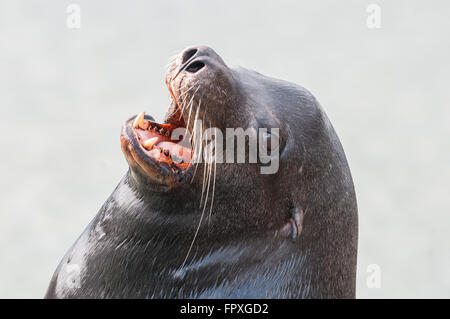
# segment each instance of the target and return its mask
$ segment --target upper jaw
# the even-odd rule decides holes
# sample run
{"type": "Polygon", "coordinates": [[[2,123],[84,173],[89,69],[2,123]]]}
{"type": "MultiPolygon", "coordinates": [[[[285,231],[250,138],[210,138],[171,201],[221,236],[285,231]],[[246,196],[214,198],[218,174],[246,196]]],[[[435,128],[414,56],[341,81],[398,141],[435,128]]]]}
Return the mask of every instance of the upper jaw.
{"type": "Polygon", "coordinates": [[[190,137],[193,130],[192,123],[186,119],[180,106],[182,93],[179,86],[183,79],[174,76],[178,68],[178,62],[173,65],[173,67],[166,76],[166,82],[170,96],[170,105],[164,119],[164,123],[156,123],[153,117],[142,113],[131,118],[123,125],[121,136],[121,144],[123,152],[130,166],[138,171],[148,178],[160,184],[173,185],[178,185],[184,183],[188,180],[192,182],[193,171],[192,158],[192,147],[187,137],[181,146],[181,140],[177,140],[180,132],[178,129],[184,128],[187,134],[181,133],[183,136],[190,137]],[[185,128],[188,122],[189,127],[185,128]]]}

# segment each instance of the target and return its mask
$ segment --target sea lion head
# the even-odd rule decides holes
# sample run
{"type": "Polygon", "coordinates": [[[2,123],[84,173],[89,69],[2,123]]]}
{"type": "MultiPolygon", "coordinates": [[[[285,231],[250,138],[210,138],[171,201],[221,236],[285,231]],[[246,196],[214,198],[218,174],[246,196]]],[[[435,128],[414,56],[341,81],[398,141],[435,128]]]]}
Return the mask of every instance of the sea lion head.
{"type": "MultiPolygon", "coordinates": [[[[272,110],[274,97],[264,100],[259,94],[268,95],[264,91],[268,83],[259,83],[261,75],[243,68],[235,69],[229,68],[218,54],[211,48],[204,46],[193,46],[185,49],[170,62],[165,80],[170,94],[169,108],[162,123],[156,123],[151,116],[140,114],[128,120],[123,127],[121,137],[123,151],[130,166],[131,175],[137,180],[144,193],[156,191],[169,192],[177,199],[181,200],[181,194],[189,193],[189,201],[200,200],[194,195],[201,194],[200,202],[205,198],[218,208],[224,195],[233,196],[234,202],[223,206],[234,206],[236,212],[246,210],[250,200],[254,200],[253,207],[263,215],[268,206],[264,202],[278,195],[278,190],[270,191],[276,181],[279,167],[278,158],[286,143],[288,129],[280,129],[281,125],[288,125],[279,119],[276,108],[278,101],[272,110]],[[274,162],[272,178],[265,173],[264,168],[274,162]],[[267,154],[264,158],[258,152],[263,145],[267,154]],[[238,149],[242,142],[247,143],[244,149],[238,149]],[[271,129],[277,129],[276,135],[271,129]],[[261,201],[263,195],[265,200],[261,201]]],[[[250,214],[243,214],[255,220],[258,216],[250,214]]],[[[218,209],[212,209],[212,216],[218,209]]]]}
{"type": "MultiPolygon", "coordinates": [[[[173,200],[208,202],[209,218],[214,217],[230,229],[253,228],[257,231],[282,228],[293,207],[299,210],[313,210],[318,204],[325,205],[333,200],[324,194],[331,192],[353,192],[353,186],[343,151],[331,125],[316,99],[304,88],[295,84],[265,76],[244,68],[229,68],[214,50],[205,46],[193,46],[185,49],[170,62],[166,78],[166,82],[171,100],[163,123],[156,123],[151,116],[141,114],[128,120],[123,127],[121,138],[123,151],[133,174],[150,192],[156,190],[173,194],[173,200]],[[244,154],[239,154],[237,134],[243,132],[246,143],[244,154]],[[219,130],[222,154],[218,155],[218,148],[207,147],[207,142],[214,141],[214,147],[219,139],[212,139],[219,130]],[[181,198],[185,190],[189,189],[189,198],[181,198]],[[197,122],[201,122],[201,128],[195,126],[197,122]],[[250,146],[251,139],[257,143],[250,146]],[[266,150],[262,156],[259,150],[266,150]]],[[[226,228],[217,226],[217,232],[226,228]]]]}

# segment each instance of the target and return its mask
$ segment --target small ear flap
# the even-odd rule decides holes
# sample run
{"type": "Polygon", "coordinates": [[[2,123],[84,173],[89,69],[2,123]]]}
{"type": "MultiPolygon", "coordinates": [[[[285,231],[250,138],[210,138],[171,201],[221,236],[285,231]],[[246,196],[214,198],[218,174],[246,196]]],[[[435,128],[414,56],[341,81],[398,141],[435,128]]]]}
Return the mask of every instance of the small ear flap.
{"type": "Polygon", "coordinates": [[[278,232],[277,230],[277,235],[284,237],[288,237],[294,240],[300,236],[303,228],[304,213],[303,209],[299,206],[296,206],[292,208],[290,208],[290,213],[289,211],[290,216],[289,220],[285,225],[284,224],[278,232]]]}

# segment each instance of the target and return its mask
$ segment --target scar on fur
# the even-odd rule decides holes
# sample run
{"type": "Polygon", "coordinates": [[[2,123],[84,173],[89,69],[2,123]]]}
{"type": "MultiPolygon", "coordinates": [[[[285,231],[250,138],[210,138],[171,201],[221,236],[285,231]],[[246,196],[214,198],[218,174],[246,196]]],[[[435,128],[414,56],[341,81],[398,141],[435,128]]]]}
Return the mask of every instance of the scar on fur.
{"type": "Polygon", "coordinates": [[[276,231],[275,236],[279,235],[283,237],[289,237],[294,240],[295,239],[300,236],[303,228],[304,210],[299,207],[294,207],[296,208],[292,208],[290,213],[291,215],[289,221],[285,224],[283,226],[280,230],[276,231]]]}

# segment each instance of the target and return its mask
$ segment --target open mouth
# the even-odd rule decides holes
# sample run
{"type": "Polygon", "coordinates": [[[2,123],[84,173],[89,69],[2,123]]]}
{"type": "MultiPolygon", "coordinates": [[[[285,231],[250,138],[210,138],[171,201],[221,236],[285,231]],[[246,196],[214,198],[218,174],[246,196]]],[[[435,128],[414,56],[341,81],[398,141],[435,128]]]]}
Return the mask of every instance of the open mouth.
{"type": "Polygon", "coordinates": [[[173,100],[173,103],[169,109],[169,114],[166,118],[165,123],[157,123],[143,112],[126,122],[122,135],[126,135],[126,140],[128,140],[128,146],[134,161],[138,163],[142,166],[143,163],[158,167],[162,172],[171,172],[178,176],[182,176],[188,171],[191,166],[192,154],[192,148],[189,140],[189,136],[185,121],[177,104],[173,100]]]}

